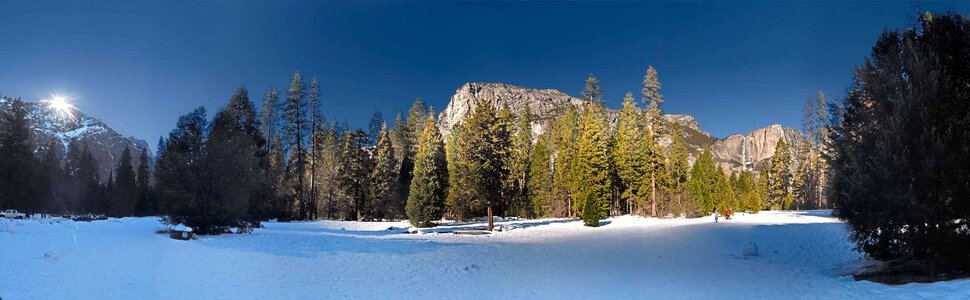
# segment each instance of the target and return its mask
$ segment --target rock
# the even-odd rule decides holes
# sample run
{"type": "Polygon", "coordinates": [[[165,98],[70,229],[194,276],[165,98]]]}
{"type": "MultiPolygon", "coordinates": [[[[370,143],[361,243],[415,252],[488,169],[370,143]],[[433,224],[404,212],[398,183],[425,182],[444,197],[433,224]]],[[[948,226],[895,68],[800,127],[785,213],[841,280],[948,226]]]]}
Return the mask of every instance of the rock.
{"type": "MultiPolygon", "coordinates": [[[[474,82],[465,84],[458,88],[445,109],[439,115],[438,125],[447,143],[451,128],[460,121],[482,101],[491,101],[498,106],[507,105],[517,115],[528,106],[533,116],[531,127],[535,137],[546,131],[549,121],[560,115],[568,105],[580,107],[584,104],[583,100],[554,89],[533,89],[501,83],[489,83],[474,82]]],[[[777,124],[752,131],[746,135],[732,135],[724,139],[718,139],[703,130],[693,116],[685,114],[668,114],[664,116],[667,121],[679,123],[690,153],[689,162],[692,164],[704,149],[711,148],[716,163],[728,170],[734,172],[742,171],[746,164],[749,170],[755,171],[763,164],[764,160],[770,158],[774,153],[778,139],[784,139],[796,146],[802,142],[802,136],[797,130],[783,127],[777,124]]],[[[657,140],[664,149],[671,144],[672,139],[667,135],[660,135],[657,140]]],[[[615,126],[617,110],[608,110],[608,116],[611,126],[615,126]]],[[[666,128],[665,132],[671,132],[670,128],[666,128]]]]}
{"type": "Polygon", "coordinates": [[[533,89],[501,83],[489,83],[474,82],[464,84],[455,92],[446,108],[439,115],[439,127],[443,136],[448,137],[451,127],[461,120],[482,101],[492,101],[498,108],[507,104],[515,114],[522,112],[527,105],[533,115],[532,130],[536,136],[545,131],[546,121],[559,115],[567,105],[573,105],[580,106],[583,101],[554,89],[533,89]]]}
{"type": "Polygon", "coordinates": [[[754,130],[743,136],[736,134],[713,143],[711,150],[716,163],[725,169],[734,172],[745,170],[759,170],[766,160],[770,159],[775,153],[777,142],[781,139],[791,144],[795,148],[805,141],[798,129],[784,128],[780,125],[774,124],[767,127],[754,130]]]}
{"type": "Polygon", "coordinates": [[[758,247],[754,242],[750,241],[744,245],[742,251],[742,257],[747,258],[754,257],[758,257],[759,253],[758,247]]]}

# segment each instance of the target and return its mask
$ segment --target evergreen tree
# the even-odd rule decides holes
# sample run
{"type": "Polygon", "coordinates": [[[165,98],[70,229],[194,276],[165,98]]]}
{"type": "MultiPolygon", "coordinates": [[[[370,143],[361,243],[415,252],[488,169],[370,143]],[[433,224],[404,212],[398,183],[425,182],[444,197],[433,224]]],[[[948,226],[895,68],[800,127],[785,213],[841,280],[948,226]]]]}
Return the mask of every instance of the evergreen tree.
{"type": "Polygon", "coordinates": [[[40,167],[37,185],[40,194],[37,202],[34,206],[34,209],[50,213],[59,212],[64,212],[64,205],[61,200],[64,192],[64,179],[63,170],[61,167],[61,157],[60,149],[57,141],[51,141],[43,152],[43,156],[40,160],[40,167]]]}
{"type": "Polygon", "coordinates": [[[25,211],[33,211],[35,198],[38,194],[36,184],[36,168],[39,164],[33,153],[34,146],[30,142],[30,130],[28,121],[28,110],[25,103],[18,99],[12,99],[10,105],[0,112],[0,153],[0,192],[0,207],[8,207],[25,211]]]}
{"type": "Polygon", "coordinates": [[[581,92],[581,99],[588,103],[590,103],[601,106],[606,105],[602,96],[602,89],[599,81],[596,77],[591,74],[590,73],[585,81],[584,89],[581,92]]]}
{"type": "Polygon", "coordinates": [[[643,190],[651,188],[645,184],[650,184],[644,178],[648,176],[647,158],[644,154],[643,139],[647,138],[641,126],[643,120],[641,112],[634,101],[632,93],[628,92],[623,100],[623,105],[617,118],[615,141],[616,146],[615,157],[616,167],[619,175],[622,197],[626,204],[626,211],[631,214],[641,205],[648,201],[640,197],[644,195],[643,190]]]}
{"type": "Polygon", "coordinates": [[[309,192],[302,208],[305,219],[317,219],[317,185],[318,179],[317,175],[318,165],[318,156],[317,156],[319,144],[317,131],[320,130],[323,122],[320,109],[321,105],[318,79],[314,76],[309,86],[308,99],[308,107],[310,119],[309,130],[311,131],[309,135],[310,141],[310,150],[307,154],[309,161],[309,192]]]}
{"type": "Polygon", "coordinates": [[[418,150],[415,157],[414,174],[406,207],[406,213],[412,225],[417,226],[433,226],[432,221],[441,218],[444,211],[444,203],[448,189],[448,170],[442,138],[432,116],[428,116],[429,120],[423,128],[421,137],[418,142],[418,150]]]}
{"type": "Polygon", "coordinates": [[[530,186],[528,183],[531,179],[530,169],[530,156],[533,149],[533,135],[531,123],[531,110],[527,104],[519,115],[517,119],[514,138],[513,138],[509,155],[510,160],[508,164],[510,172],[509,178],[511,182],[511,193],[510,197],[512,201],[509,214],[521,217],[528,217],[534,214],[534,207],[529,190],[530,186]]]}
{"type": "Polygon", "coordinates": [[[649,130],[647,136],[644,140],[643,148],[646,153],[648,169],[650,180],[651,217],[657,215],[657,190],[658,186],[657,182],[666,177],[666,174],[661,174],[665,169],[663,165],[664,159],[655,138],[659,135],[664,120],[660,105],[663,101],[660,91],[661,86],[657,72],[652,65],[649,66],[642,85],[643,100],[647,105],[647,118],[649,130]]]}
{"type": "Polygon", "coordinates": [[[717,169],[714,163],[712,154],[709,149],[706,149],[699,157],[694,164],[691,171],[691,175],[687,183],[691,200],[695,203],[691,205],[697,208],[694,215],[704,215],[714,211],[716,202],[715,197],[716,197],[715,188],[717,185],[717,169]]]}
{"type": "Polygon", "coordinates": [[[934,15],[927,12],[912,26],[903,30],[887,30],[876,41],[870,58],[855,69],[853,82],[840,106],[841,110],[831,134],[831,152],[827,158],[831,173],[828,183],[828,197],[836,211],[852,228],[852,237],[859,249],[875,259],[897,261],[901,265],[918,265],[922,262],[930,262],[939,274],[954,271],[965,274],[970,267],[970,232],[966,229],[970,223],[970,100],[970,91],[967,87],[970,77],[970,20],[959,14],[934,15]]]}
{"type": "MultiPolygon", "coordinates": [[[[188,216],[197,216],[203,202],[204,186],[203,182],[206,172],[204,145],[207,134],[206,129],[208,125],[206,118],[206,111],[202,106],[190,113],[180,116],[176,128],[170,132],[160,151],[155,172],[156,183],[163,212],[169,216],[176,216],[168,218],[169,222],[180,223],[190,226],[206,227],[205,230],[210,230],[208,222],[193,222],[186,224],[188,216]],[[187,216],[182,218],[177,216],[187,216]]],[[[84,157],[90,153],[85,150],[84,157]]]]}
{"type": "Polygon", "coordinates": [[[299,71],[293,74],[284,107],[285,122],[284,147],[289,149],[289,161],[286,174],[288,180],[288,184],[292,186],[292,202],[289,209],[295,218],[302,219],[308,219],[308,199],[307,170],[307,137],[310,133],[310,122],[308,114],[308,105],[306,90],[306,86],[299,71]]]}
{"type": "Polygon", "coordinates": [[[573,203],[572,199],[580,195],[572,195],[576,185],[573,179],[574,167],[574,161],[578,151],[577,145],[579,140],[579,113],[575,106],[570,105],[566,107],[564,113],[555,119],[551,133],[554,148],[553,183],[554,194],[557,198],[555,201],[553,215],[557,217],[570,217],[574,216],[573,203]]]}
{"type": "Polygon", "coordinates": [[[135,216],[145,216],[154,215],[156,212],[156,206],[154,194],[150,181],[151,172],[147,149],[142,149],[139,158],[139,164],[137,170],[137,184],[138,198],[135,207],[135,216]]]}
{"type": "Polygon", "coordinates": [[[373,113],[373,114],[369,122],[368,128],[369,138],[372,144],[370,145],[376,145],[380,137],[380,133],[382,130],[387,131],[386,124],[384,121],[382,113],[378,110],[373,113]]]}
{"type": "Polygon", "coordinates": [[[671,143],[669,150],[669,162],[668,166],[670,177],[670,187],[673,194],[677,213],[681,214],[685,214],[696,211],[697,207],[687,207],[684,197],[687,182],[690,175],[690,167],[688,159],[689,155],[684,137],[679,123],[675,122],[672,124],[671,143]]]}
{"type": "Polygon", "coordinates": [[[319,144],[316,155],[320,161],[317,167],[320,178],[318,190],[319,196],[318,215],[328,219],[332,219],[336,218],[341,189],[340,184],[341,173],[340,172],[343,161],[343,149],[342,138],[335,122],[330,126],[320,129],[315,133],[319,136],[316,139],[319,144]]]}
{"type": "MultiPolygon", "coordinates": [[[[449,203],[457,204],[466,209],[468,214],[481,215],[482,209],[488,219],[488,230],[492,229],[492,217],[495,209],[502,213],[507,208],[509,168],[508,169],[511,118],[507,108],[497,112],[493,103],[480,102],[464,121],[454,150],[453,159],[454,165],[451,169],[460,180],[451,182],[457,185],[450,187],[452,191],[465,197],[459,198],[452,195],[450,199],[462,202],[449,201],[449,203]]],[[[464,217],[466,212],[460,212],[464,217]]]]}
{"type": "Polygon", "coordinates": [[[398,196],[399,189],[397,188],[398,172],[391,139],[388,133],[386,123],[380,127],[377,137],[377,141],[374,150],[374,167],[370,177],[370,182],[371,194],[374,200],[376,206],[375,217],[380,218],[402,218],[404,214],[404,203],[398,196]]]}
{"type": "Polygon", "coordinates": [[[138,198],[138,190],[135,170],[132,164],[133,159],[129,147],[125,147],[120,158],[120,160],[114,172],[114,192],[112,199],[114,200],[110,207],[110,214],[118,217],[134,215],[135,204],[138,198]]]}
{"type": "Polygon", "coordinates": [[[793,177],[792,166],[793,162],[791,145],[782,139],[779,139],[775,152],[770,161],[771,163],[769,170],[768,177],[769,198],[768,199],[770,208],[775,210],[784,209],[791,209],[791,204],[794,199],[792,192],[793,188],[793,177]]]}
{"type": "Polygon", "coordinates": [[[343,158],[340,170],[339,185],[345,198],[346,210],[343,215],[343,219],[356,220],[372,220],[375,216],[374,210],[375,204],[369,192],[371,181],[370,175],[373,169],[373,163],[368,152],[365,148],[368,141],[368,136],[363,130],[357,129],[345,135],[343,139],[343,158]]]}
{"type": "Polygon", "coordinates": [[[605,217],[608,209],[612,183],[609,171],[609,147],[607,141],[608,126],[603,113],[604,108],[595,104],[588,104],[583,111],[580,125],[581,133],[578,145],[578,154],[575,158],[574,164],[575,170],[574,180],[577,184],[577,197],[574,204],[576,210],[580,212],[580,216],[586,226],[598,226],[598,222],[605,217]]]}
{"type": "Polygon", "coordinates": [[[270,151],[272,144],[271,142],[279,133],[278,125],[280,122],[279,111],[280,113],[279,92],[278,88],[272,87],[266,93],[263,98],[263,105],[260,114],[260,121],[262,136],[271,141],[265,143],[266,151],[270,151]]]}
{"type": "Polygon", "coordinates": [[[547,135],[543,134],[537,140],[530,154],[528,166],[527,195],[533,206],[533,215],[539,217],[549,217],[552,215],[555,196],[553,189],[553,175],[551,161],[551,152],[548,146],[547,135]]]}

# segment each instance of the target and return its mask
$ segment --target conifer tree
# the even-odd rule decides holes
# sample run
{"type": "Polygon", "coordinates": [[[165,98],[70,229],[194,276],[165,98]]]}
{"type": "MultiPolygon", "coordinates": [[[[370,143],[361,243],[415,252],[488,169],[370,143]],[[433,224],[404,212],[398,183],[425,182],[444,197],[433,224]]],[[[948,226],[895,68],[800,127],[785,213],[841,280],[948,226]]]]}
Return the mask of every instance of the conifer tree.
{"type": "Polygon", "coordinates": [[[671,143],[669,150],[669,162],[668,166],[670,177],[670,184],[678,212],[676,213],[684,214],[695,211],[697,209],[687,209],[685,206],[686,203],[684,197],[687,182],[690,175],[690,167],[688,159],[689,155],[684,137],[679,123],[675,122],[672,124],[671,143]]]}
{"type": "Polygon", "coordinates": [[[547,145],[548,136],[543,133],[537,140],[530,154],[528,168],[527,191],[528,197],[533,207],[533,215],[539,217],[550,217],[553,210],[555,196],[553,190],[553,175],[551,163],[551,151],[547,145]]]}
{"type": "Polygon", "coordinates": [[[397,169],[393,146],[387,128],[386,123],[379,128],[373,156],[374,158],[374,168],[371,177],[370,187],[372,196],[376,205],[375,217],[380,218],[402,218],[404,214],[404,203],[398,196],[397,182],[398,178],[397,169]]]}
{"type": "Polygon", "coordinates": [[[272,141],[279,133],[278,125],[280,122],[280,116],[279,89],[272,87],[264,94],[262,108],[260,114],[260,123],[262,136],[269,141],[265,145],[267,151],[269,151],[272,145],[272,141]]]}
{"type": "Polygon", "coordinates": [[[580,131],[579,124],[579,113],[575,106],[570,105],[566,107],[564,113],[555,119],[554,125],[551,132],[551,138],[554,146],[553,185],[554,195],[556,196],[553,214],[558,217],[570,217],[574,216],[573,204],[573,198],[579,196],[572,194],[575,189],[573,165],[578,152],[577,144],[578,144],[580,131]]]}
{"type": "Polygon", "coordinates": [[[440,133],[434,121],[432,116],[428,116],[429,120],[423,128],[421,137],[418,142],[418,150],[415,156],[414,174],[406,207],[407,216],[413,226],[433,226],[432,221],[441,218],[444,211],[444,203],[448,187],[448,169],[445,155],[444,144],[440,133]]]}
{"type": "Polygon", "coordinates": [[[697,208],[695,215],[703,215],[714,211],[716,202],[715,199],[716,195],[714,190],[717,184],[716,174],[717,170],[713,160],[713,156],[709,149],[705,149],[694,164],[688,183],[689,193],[694,204],[693,206],[697,208]]]}
{"type": "Polygon", "coordinates": [[[134,168],[132,164],[132,156],[129,148],[125,147],[120,158],[120,160],[114,172],[114,178],[115,182],[113,198],[114,202],[111,206],[111,210],[110,214],[117,217],[133,215],[136,202],[138,198],[138,193],[136,176],[134,168]]]}
{"type": "Polygon", "coordinates": [[[646,199],[641,198],[643,194],[642,190],[650,187],[644,185],[647,174],[647,158],[644,154],[642,139],[646,138],[645,131],[641,126],[643,119],[640,109],[636,105],[632,93],[628,92],[623,100],[623,106],[617,118],[615,143],[616,147],[615,160],[622,190],[622,199],[626,202],[626,212],[633,214],[637,206],[646,203],[646,199]]]}
{"type": "Polygon", "coordinates": [[[147,216],[155,214],[157,206],[150,180],[151,174],[150,164],[147,151],[146,149],[142,149],[139,158],[139,164],[137,170],[137,182],[138,198],[135,207],[135,216],[147,216]]]}
{"type": "Polygon", "coordinates": [[[507,209],[509,173],[507,164],[509,160],[509,154],[511,115],[507,108],[497,112],[493,102],[480,102],[465,120],[460,131],[459,140],[454,149],[452,170],[460,180],[451,180],[458,186],[452,186],[451,190],[465,195],[462,199],[451,195],[449,202],[467,210],[470,214],[480,215],[483,209],[488,221],[488,230],[493,229],[492,218],[495,209],[502,213],[507,209]]]}
{"type": "Polygon", "coordinates": [[[313,77],[310,84],[308,94],[308,106],[310,122],[309,127],[310,150],[307,154],[309,161],[309,191],[303,206],[304,216],[305,219],[315,219],[317,210],[317,185],[318,179],[317,175],[318,165],[318,156],[314,154],[318,153],[319,141],[315,140],[318,136],[317,130],[321,129],[320,125],[324,122],[321,113],[321,104],[319,88],[319,84],[317,78],[313,77]]]}
{"type": "Polygon", "coordinates": [[[589,74],[585,82],[584,88],[581,92],[581,99],[588,103],[590,103],[601,106],[604,106],[605,104],[602,94],[602,89],[599,81],[593,74],[589,74]]]}
{"type": "Polygon", "coordinates": [[[510,214],[522,217],[528,217],[534,213],[532,201],[530,195],[528,182],[531,178],[529,170],[530,166],[530,156],[533,149],[533,136],[531,124],[532,117],[530,109],[527,104],[517,118],[514,139],[512,140],[509,165],[511,186],[512,191],[510,196],[512,203],[510,206],[510,214]]]}
{"type": "Polygon", "coordinates": [[[370,175],[373,169],[373,162],[365,148],[369,136],[362,130],[356,129],[345,135],[343,141],[343,158],[340,171],[340,185],[347,209],[344,213],[344,219],[355,220],[369,220],[374,218],[374,204],[373,199],[369,193],[371,181],[370,175]]]}
{"type": "Polygon", "coordinates": [[[790,209],[791,203],[794,199],[794,195],[792,195],[793,183],[793,178],[792,167],[793,162],[792,157],[792,150],[790,144],[780,138],[776,145],[776,150],[770,161],[771,163],[768,176],[769,192],[769,204],[771,208],[776,210],[783,209],[790,209]]]}
{"type": "Polygon", "coordinates": [[[661,86],[657,72],[652,65],[649,66],[642,85],[643,100],[647,105],[647,121],[649,129],[647,136],[644,140],[644,150],[647,151],[647,162],[650,181],[651,216],[657,216],[657,195],[658,181],[666,176],[662,173],[665,168],[663,167],[664,159],[656,142],[655,139],[660,133],[664,120],[660,105],[664,101],[660,90],[661,86]]]}
{"type": "Polygon", "coordinates": [[[38,171],[37,185],[39,193],[38,200],[32,208],[51,213],[64,210],[61,199],[64,191],[63,169],[61,167],[61,158],[59,146],[57,141],[51,141],[43,152],[43,156],[40,160],[40,168],[38,171]]]}
{"type": "Polygon", "coordinates": [[[598,226],[598,221],[605,217],[609,208],[610,190],[612,184],[609,169],[609,147],[607,143],[607,137],[608,125],[603,115],[604,108],[595,104],[587,104],[583,111],[580,125],[581,133],[578,145],[578,154],[573,162],[576,169],[574,180],[577,184],[577,198],[574,205],[576,210],[580,212],[580,216],[586,226],[598,226]]]}
{"type": "Polygon", "coordinates": [[[28,110],[25,103],[18,99],[12,99],[10,105],[0,112],[0,192],[0,207],[9,207],[26,211],[30,210],[35,197],[38,193],[35,184],[37,160],[33,153],[33,146],[30,141],[30,130],[28,120],[28,110]]]}
{"type": "Polygon", "coordinates": [[[284,143],[284,149],[288,149],[289,162],[287,166],[287,172],[288,184],[292,186],[292,201],[288,210],[292,212],[294,218],[307,219],[307,207],[308,197],[307,172],[306,149],[307,137],[310,132],[310,124],[306,91],[306,87],[301,74],[298,70],[292,75],[290,87],[287,92],[288,96],[284,104],[285,126],[284,143]]]}

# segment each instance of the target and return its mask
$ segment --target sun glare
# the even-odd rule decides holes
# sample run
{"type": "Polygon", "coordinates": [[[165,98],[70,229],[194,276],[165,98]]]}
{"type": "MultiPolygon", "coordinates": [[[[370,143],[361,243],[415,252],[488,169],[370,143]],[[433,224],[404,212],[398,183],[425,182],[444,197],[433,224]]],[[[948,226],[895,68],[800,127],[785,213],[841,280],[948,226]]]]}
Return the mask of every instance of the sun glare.
{"type": "Polygon", "coordinates": [[[74,107],[69,97],[63,95],[59,95],[55,94],[45,101],[50,109],[56,112],[63,118],[73,119],[74,115],[73,114],[74,107]]]}

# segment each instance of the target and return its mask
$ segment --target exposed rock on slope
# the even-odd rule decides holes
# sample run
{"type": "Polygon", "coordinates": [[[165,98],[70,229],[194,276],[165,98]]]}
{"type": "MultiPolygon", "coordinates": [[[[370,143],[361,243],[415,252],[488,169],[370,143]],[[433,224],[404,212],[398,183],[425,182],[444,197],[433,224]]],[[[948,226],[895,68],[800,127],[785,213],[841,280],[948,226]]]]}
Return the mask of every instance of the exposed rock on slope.
{"type": "MultiPolygon", "coordinates": [[[[537,135],[545,132],[548,121],[561,114],[567,105],[581,105],[584,101],[554,89],[533,89],[501,83],[482,83],[476,82],[463,84],[451,98],[449,103],[439,116],[439,126],[443,135],[447,137],[453,125],[457,123],[482,100],[493,101],[498,105],[508,105],[515,113],[519,113],[528,105],[533,115],[532,130],[537,135]]],[[[722,141],[703,131],[694,116],[683,114],[665,114],[667,121],[679,123],[689,148],[691,164],[704,149],[711,148],[717,163],[732,171],[740,171],[744,162],[755,168],[759,167],[763,161],[773,155],[778,138],[783,138],[796,145],[801,142],[801,135],[797,130],[774,125],[753,131],[746,136],[732,135],[722,141]]],[[[671,140],[669,136],[660,136],[659,141],[664,148],[669,145],[671,140]]],[[[610,121],[615,122],[615,112],[611,112],[610,121]]]]}
{"type": "MultiPolygon", "coordinates": [[[[79,146],[86,145],[98,163],[98,173],[100,180],[106,181],[120,161],[121,155],[125,147],[130,148],[134,167],[139,167],[139,156],[142,149],[149,150],[148,145],[145,141],[131,137],[126,137],[120,134],[100,120],[75,109],[72,109],[72,116],[63,116],[58,112],[51,109],[41,102],[26,102],[29,112],[30,125],[32,130],[31,141],[38,149],[45,149],[53,142],[60,152],[62,159],[66,154],[66,150],[71,142],[75,142],[79,146]]],[[[0,100],[0,109],[9,109],[9,101],[0,100]]]]}
{"type": "Polygon", "coordinates": [[[744,136],[736,134],[716,142],[710,147],[716,162],[722,167],[736,172],[742,170],[744,166],[749,170],[756,170],[775,153],[778,140],[782,139],[796,147],[804,141],[803,135],[798,130],[791,128],[784,128],[780,125],[774,124],[767,127],[754,130],[744,136]]]}
{"type": "Polygon", "coordinates": [[[497,106],[508,105],[513,112],[518,113],[528,106],[533,116],[532,129],[538,135],[545,131],[545,121],[559,115],[567,105],[581,105],[583,101],[554,89],[546,89],[540,90],[527,88],[500,83],[484,83],[474,82],[462,85],[451,98],[449,105],[439,114],[439,126],[443,136],[448,136],[452,126],[458,122],[477,105],[479,101],[484,100],[495,101],[497,106]]]}

